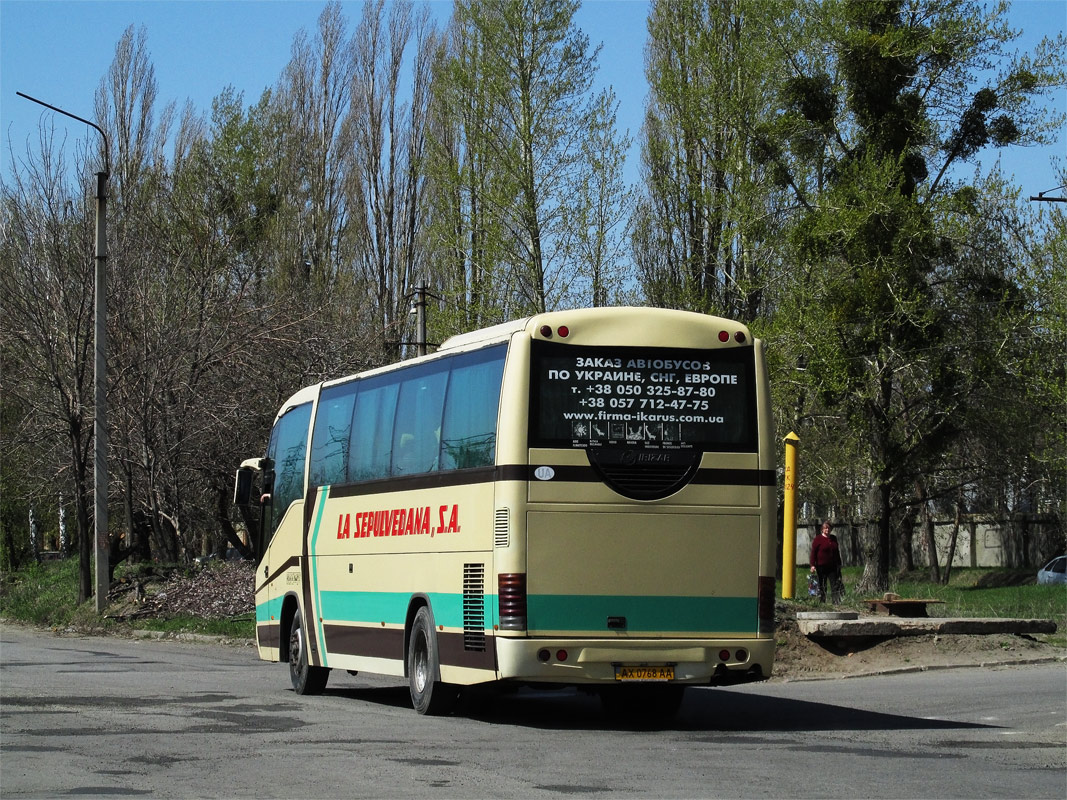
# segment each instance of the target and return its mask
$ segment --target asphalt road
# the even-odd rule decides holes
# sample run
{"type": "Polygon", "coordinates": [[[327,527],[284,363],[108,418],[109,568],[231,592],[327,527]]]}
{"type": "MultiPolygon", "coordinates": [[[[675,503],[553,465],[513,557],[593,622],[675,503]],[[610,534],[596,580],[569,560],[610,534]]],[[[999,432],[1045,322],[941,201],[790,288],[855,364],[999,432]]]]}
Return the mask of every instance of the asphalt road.
{"type": "Polygon", "coordinates": [[[610,721],[595,698],[571,692],[519,692],[448,718],[420,718],[410,707],[406,685],[396,680],[334,673],[323,697],[299,697],[289,689],[287,667],[259,662],[252,647],[65,636],[0,626],[0,797],[94,797],[358,798],[739,797],[1058,798],[1067,790],[1067,669],[1061,664],[988,670],[970,669],[832,681],[769,683],[737,689],[691,689],[678,719],[654,730],[610,721]]]}

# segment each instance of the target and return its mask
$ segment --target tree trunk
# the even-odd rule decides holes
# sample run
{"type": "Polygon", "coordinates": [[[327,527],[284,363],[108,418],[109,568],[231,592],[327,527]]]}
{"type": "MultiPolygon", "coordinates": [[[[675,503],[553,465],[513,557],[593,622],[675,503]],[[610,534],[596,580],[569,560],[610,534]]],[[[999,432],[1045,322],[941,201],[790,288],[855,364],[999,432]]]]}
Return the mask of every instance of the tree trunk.
{"type": "Polygon", "coordinates": [[[881,481],[872,485],[868,493],[868,507],[872,509],[873,514],[866,522],[861,539],[861,548],[864,561],[864,571],[857,588],[861,592],[881,594],[889,589],[890,512],[890,488],[887,482],[881,481]]]}
{"type": "Polygon", "coordinates": [[[955,519],[948,546],[947,559],[945,570],[941,578],[941,582],[946,585],[948,584],[957,543],[958,535],[960,528],[962,516],[962,489],[958,496],[955,508],[955,519]]]}
{"type": "Polygon", "coordinates": [[[934,534],[934,525],[929,506],[929,500],[924,482],[920,479],[915,482],[917,497],[920,507],[924,539],[929,567],[930,580],[936,583],[941,581],[938,556],[934,534]]]}

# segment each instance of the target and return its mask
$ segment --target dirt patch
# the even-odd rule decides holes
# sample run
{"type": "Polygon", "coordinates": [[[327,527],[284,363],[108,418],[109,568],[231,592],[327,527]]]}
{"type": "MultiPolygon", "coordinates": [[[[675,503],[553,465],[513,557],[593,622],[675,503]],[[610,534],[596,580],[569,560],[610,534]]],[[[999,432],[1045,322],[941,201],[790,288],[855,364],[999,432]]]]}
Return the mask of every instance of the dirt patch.
{"type": "Polygon", "coordinates": [[[186,569],[148,567],[132,572],[121,580],[112,584],[109,594],[108,616],[113,619],[137,619],[151,617],[191,616],[212,619],[225,619],[254,613],[254,566],[247,562],[210,562],[205,565],[186,569]]]}
{"type": "Polygon", "coordinates": [[[1004,665],[1042,659],[1064,659],[1067,655],[1065,648],[1025,635],[1000,634],[986,635],[914,635],[885,638],[811,638],[799,633],[794,612],[779,609],[776,655],[773,676],[773,680],[791,680],[849,676],[915,669],[933,669],[954,666],[1004,665]]]}

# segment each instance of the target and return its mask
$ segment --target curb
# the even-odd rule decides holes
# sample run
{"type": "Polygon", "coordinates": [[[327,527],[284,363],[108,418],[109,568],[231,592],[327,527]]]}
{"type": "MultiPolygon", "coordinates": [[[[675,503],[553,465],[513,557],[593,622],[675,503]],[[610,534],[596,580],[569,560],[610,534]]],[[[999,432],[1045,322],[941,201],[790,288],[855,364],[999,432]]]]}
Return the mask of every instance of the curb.
{"type": "Polygon", "coordinates": [[[787,683],[813,681],[824,681],[909,674],[951,670],[1028,666],[1062,663],[1067,664],[1067,656],[1045,656],[1031,659],[1019,659],[935,665],[919,665],[850,673],[827,673],[781,678],[776,681],[772,670],[770,682],[787,683]]]}

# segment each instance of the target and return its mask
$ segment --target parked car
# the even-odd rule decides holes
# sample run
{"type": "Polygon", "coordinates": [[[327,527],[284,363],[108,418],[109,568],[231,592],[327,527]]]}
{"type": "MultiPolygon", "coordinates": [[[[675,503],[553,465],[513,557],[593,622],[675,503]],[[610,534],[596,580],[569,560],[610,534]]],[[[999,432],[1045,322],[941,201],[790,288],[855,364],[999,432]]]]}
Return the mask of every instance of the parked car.
{"type": "Polygon", "coordinates": [[[1067,555],[1054,558],[1037,573],[1037,582],[1040,584],[1063,584],[1067,583],[1067,555]]]}

